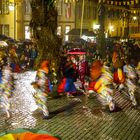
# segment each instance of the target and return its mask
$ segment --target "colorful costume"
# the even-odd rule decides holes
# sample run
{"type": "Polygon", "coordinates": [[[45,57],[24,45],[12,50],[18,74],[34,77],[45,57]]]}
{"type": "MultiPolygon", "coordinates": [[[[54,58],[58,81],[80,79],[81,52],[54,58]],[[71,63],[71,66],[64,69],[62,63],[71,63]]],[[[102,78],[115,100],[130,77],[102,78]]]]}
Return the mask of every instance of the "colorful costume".
{"type": "Polygon", "coordinates": [[[15,133],[17,134],[13,133],[15,134],[10,133],[3,136],[0,136],[0,140],[59,140],[59,139],[55,137],[50,135],[51,134],[38,134],[30,132],[25,132],[21,133],[15,133]]]}
{"type": "Polygon", "coordinates": [[[80,82],[81,80],[82,86],[81,88],[85,87],[84,86],[85,81],[85,77],[87,73],[88,64],[87,63],[84,58],[85,57],[81,55],[80,58],[79,62],[79,66],[78,73],[80,82]]]}
{"type": "Polygon", "coordinates": [[[113,89],[111,89],[111,86],[113,82],[113,78],[111,73],[108,67],[102,65],[100,60],[95,60],[97,61],[93,62],[90,73],[91,74],[91,78],[92,80],[89,84],[88,92],[89,90],[89,92],[93,91],[97,93],[98,96],[97,96],[100,101],[105,105],[108,105],[111,112],[112,111],[115,109],[115,105],[113,101],[112,95],[113,93],[113,89]]]}
{"type": "Polygon", "coordinates": [[[47,106],[47,99],[48,93],[49,93],[51,89],[50,88],[50,82],[47,76],[48,74],[48,61],[43,61],[40,68],[37,72],[35,84],[34,82],[33,85],[34,89],[35,87],[36,93],[34,93],[34,97],[37,104],[39,108],[43,111],[43,115],[45,116],[49,116],[49,112],[47,106]]]}
{"type": "Polygon", "coordinates": [[[7,117],[10,117],[10,112],[9,114],[10,106],[9,97],[11,97],[13,92],[13,79],[12,72],[11,68],[7,65],[8,66],[4,66],[2,70],[1,80],[0,87],[0,108],[4,110],[5,113],[6,111],[7,117]]]}
{"type": "Polygon", "coordinates": [[[120,45],[117,44],[115,47],[115,49],[113,53],[112,59],[113,65],[113,70],[114,76],[113,74],[114,83],[121,85],[125,82],[125,75],[122,69],[123,67],[123,55],[121,50],[120,45]]]}
{"type": "Polygon", "coordinates": [[[8,97],[4,94],[3,93],[2,89],[0,92],[0,110],[1,110],[7,114],[7,117],[10,117],[10,112],[9,114],[10,106],[10,105],[8,97]]]}
{"type": "Polygon", "coordinates": [[[76,88],[74,84],[75,78],[75,68],[74,70],[73,66],[71,62],[67,62],[65,65],[65,67],[63,75],[64,76],[62,80],[58,86],[57,92],[60,93],[64,92],[67,93],[68,97],[71,93],[76,93],[76,88]]]}
{"type": "Polygon", "coordinates": [[[2,72],[2,82],[4,93],[5,94],[6,94],[8,98],[12,96],[14,87],[13,78],[12,70],[10,66],[6,65],[8,66],[4,66],[2,72]]]}
{"type": "Polygon", "coordinates": [[[130,97],[130,101],[131,100],[133,105],[136,106],[137,104],[137,102],[135,98],[135,93],[137,85],[138,78],[135,68],[129,64],[126,64],[123,68],[124,70],[126,79],[125,84],[126,85],[128,89],[128,93],[130,97]]]}

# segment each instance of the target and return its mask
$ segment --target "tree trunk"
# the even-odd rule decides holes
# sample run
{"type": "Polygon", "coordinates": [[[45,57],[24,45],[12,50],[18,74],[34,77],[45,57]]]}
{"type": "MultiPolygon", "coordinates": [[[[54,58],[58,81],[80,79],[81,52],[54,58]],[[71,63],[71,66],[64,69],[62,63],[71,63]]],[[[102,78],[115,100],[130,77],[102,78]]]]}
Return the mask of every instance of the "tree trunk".
{"type": "MultiPolygon", "coordinates": [[[[53,73],[57,74],[59,70],[60,58],[60,47],[62,43],[61,39],[56,35],[57,27],[57,12],[54,6],[54,0],[32,0],[31,4],[32,10],[32,19],[30,23],[31,31],[32,29],[32,37],[35,42],[37,42],[38,50],[38,54],[39,54],[37,58],[35,68],[37,68],[40,66],[40,62],[45,59],[49,60],[50,66],[50,75],[53,75],[53,73]]],[[[51,80],[55,78],[53,76],[51,80]]]]}
{"type": "Polygon", "coordinates": [[[98,13],[98,19],[100,26],[98,37],[98,48],[100,53],[103,59],[104,57],[105,59],[105,35],[104,30],[105,32],[104,28],[105,16],[105,8],[102,2],[100,4],[99,2],[98,13]]]}

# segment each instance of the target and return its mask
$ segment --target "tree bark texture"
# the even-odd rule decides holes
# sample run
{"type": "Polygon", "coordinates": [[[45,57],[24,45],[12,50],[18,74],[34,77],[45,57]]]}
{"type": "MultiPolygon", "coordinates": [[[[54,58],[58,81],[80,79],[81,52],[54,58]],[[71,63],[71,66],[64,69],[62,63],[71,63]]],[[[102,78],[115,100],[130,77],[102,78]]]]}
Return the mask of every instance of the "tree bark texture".
{"type": "Polygon", "coordinates": [[[32,38],[37,42],[38,50],[38,54],[39,54],[36,61],[36,67],[37,69],[40,65],[40,62],[45,59],[49,60],[50,66],[50,71],[54,71],[57,73],[59,69],[60,59],[60,47],[62,43],[61,39],[56,35],[57,27],[57,11],[55,8],[54,4],[54,0],[32,0],[31,4],[32,10],[32,19],[30,23],[30,25],[32,33],[32,38]]]}

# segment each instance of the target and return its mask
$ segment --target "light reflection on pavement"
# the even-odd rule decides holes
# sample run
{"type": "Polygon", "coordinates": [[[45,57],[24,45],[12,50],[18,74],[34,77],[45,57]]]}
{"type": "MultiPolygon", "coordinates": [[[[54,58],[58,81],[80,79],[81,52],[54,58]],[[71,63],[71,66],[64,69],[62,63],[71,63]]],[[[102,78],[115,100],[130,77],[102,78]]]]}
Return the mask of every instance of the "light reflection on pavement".
{"type": "Polygon", "coordinates": [[[35,91],[32,87],[31,82],[33,82],[35,79],[36,72],[25,72],[27,73],[22,73],[14,76],[17,78],[15,82],[16,88],[15,86],[14,96],[12,97],[11,104],[11,110],[12,116],[11,120],[14,118],[14,121],[11,121],[12,126],[14,127],[12,128],[21,128],[25,126],[32,127],[34,127],[36,124],[36,119],[32,116],[32,112],[37,109],[37,106],[33,98],[32,93],[36,92],[35,91]],[[23,119],[21,123],[19,120],[15,121],[15,118],[18,118],[19,115],[21,115],[23,119]],[[32,123],[28,123],[31,121],[32,119],[32,123]]]}
{"type": "Polygon", "coordinates": [[[12,117],[7,120],[5,117],[0,114],[0,132],[18,128],[27,128],[42,129],[47,131],[52,134],[61,136],[62,140],[128,140],[126,139],[134,140],[138,140],[140,137],[140,111],[132,107],[130,100],[124,95],[122,93],[116,92],[114,98],[116,102],[122,110],[114,113],[110,113],[104,110],[99,103],[94,95],[89,98],[88,103],[88,108],[83,109],[83,96],[75,96],[77,97],[69,100],[64,96],[60,98],[54,99],[56,98],[48,100],[48,105],[51,112],[60,112],[50,120],[42,120],[42,114],[37,110],[37,107],[32,95],[35,91],[30,83],[33,82],[35,78],[36,72],[32,71],[27,72],[18,74],[15,74],[16,79],[15,83],[16,87],[13,96],[10,100],[11,100],[11,109],[12,117]]]}

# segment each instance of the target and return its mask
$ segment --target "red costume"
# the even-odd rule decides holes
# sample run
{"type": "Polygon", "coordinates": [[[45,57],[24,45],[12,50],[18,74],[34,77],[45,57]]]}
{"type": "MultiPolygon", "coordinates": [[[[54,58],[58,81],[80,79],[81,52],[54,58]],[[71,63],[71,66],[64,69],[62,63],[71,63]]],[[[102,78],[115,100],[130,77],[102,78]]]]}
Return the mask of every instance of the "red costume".
{"type": "Polygon", "coordinates": [[[102,64],[100,60],[95,60],[97,61],[94,61],[90,70],[91,77],[92,81],[89,84],[89,89],[88,87],[89,93],[93,91],[97,93],[97,96],[100,101],[105,105],[108,105],[111,112],[112,111],[115,109],[115,103],[114,103],[112,95],[113,95],[113,90],[111,88],[112,83],[113,79],[112,75],[108,67],[102,64]]]}
{"type": "Polygon", "coordinates": [[[124,83],[125,79],[125,77],[124,73],[122,69],[123,65],[123,53],[121,49],[121,46],[118,44],[116,44],[115,47],[115,49],[113,53],[112,59],[114,70],[114,74],[113,79],[114,77],[114,81],[116,84],[120,84],[124,83]]]}
{"type": "Polygon", "coordinates": [[[85,77],[87,73],[88,64],[83,57],[85,57],[81,55],[80,57],[81,57],[79,61],[79,65],[78,72],[79,79],[82,83],[82,87],[84,87],[85,79],[85,77]]]}

